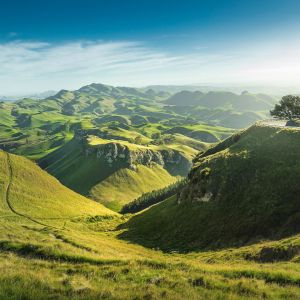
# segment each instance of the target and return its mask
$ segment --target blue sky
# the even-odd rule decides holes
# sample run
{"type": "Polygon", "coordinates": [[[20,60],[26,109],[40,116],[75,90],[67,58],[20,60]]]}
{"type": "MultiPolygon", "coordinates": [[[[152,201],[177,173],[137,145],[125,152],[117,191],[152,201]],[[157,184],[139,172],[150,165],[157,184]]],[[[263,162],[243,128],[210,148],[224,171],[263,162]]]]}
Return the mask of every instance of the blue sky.
{"type": "Polygon", "coordinates": [[[65,88],[76,88],[87,83],[98,82],[119,85],[141,86],[151,84],[223,84],[300,85],[300,55],[298,50],[300,45],[300,0],[186,0],[182,1],[156,0],[105,0],[75,0],[34,0],[20,1],[12,0],[0,0],[0,94],[14,94],[65,88]]]}

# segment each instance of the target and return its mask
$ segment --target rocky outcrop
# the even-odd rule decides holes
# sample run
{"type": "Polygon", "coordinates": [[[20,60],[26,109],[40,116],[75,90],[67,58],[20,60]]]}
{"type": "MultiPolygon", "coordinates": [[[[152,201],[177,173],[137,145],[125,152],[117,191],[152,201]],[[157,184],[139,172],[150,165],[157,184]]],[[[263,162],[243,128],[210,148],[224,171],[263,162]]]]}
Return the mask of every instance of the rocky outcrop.
{"type": "Polygon", "coordinates": [[[198,202],[208,202],[217,197],[212,192],[210,188],[211,178],[211,169],[207,167],[203,168],[204,169],[199,168],[195,168],[190,172],[188,176],[189,180],[189,185],[182,189],[178,195],[178,205],[183,201],[198,202]]]}
{"type": "Polygon", "coordinates": [[[117,162],[126,163],[130,168],[135,169],[134,165],[138,164],[147,165],[151,165],[151,163],[155,163],[164,167],[165,163],[162,155],[160,152],[145,148],[138,149],[134,150],[130,149],[125,145],[118,143],[113,142],[91,147],[87,145],[85,148],[85,156],[95,155],[99,159],[105,159],[109,165],[117,162]]]}
{"type": "Polygon", "coordinates": [[[86,143],[84,147],[84,152],[85,156],[89,156],[94,155],[98,159],[104,159],[109,165],[118,164],[124,165],[124,166],[134,170],[136,169],[136,165],[140,164],[144,165],[149,166],[154,163],[168,169],[172,167],[175,169],[183,168],[185,173],[188,171],[192,163],[178,151],[174,150],[165,150],[157,151],[144,147],[133,149],[129,149],[128,146],[121,143],[112,142],[110,143],[102,144],[95,146],[91,146],[86,143]]]}
{"type": "Polygon", "coordinates": [[[162,154],[159,152],[154,151],[149,149],[144,150],[140,151],[141,150],[135,151],[129,151],[128,162],[130,165],[134,164],[138,164],[149,165],[154,162],[155,163],[159,165],[164,166],[165,164],[162,154]]]}

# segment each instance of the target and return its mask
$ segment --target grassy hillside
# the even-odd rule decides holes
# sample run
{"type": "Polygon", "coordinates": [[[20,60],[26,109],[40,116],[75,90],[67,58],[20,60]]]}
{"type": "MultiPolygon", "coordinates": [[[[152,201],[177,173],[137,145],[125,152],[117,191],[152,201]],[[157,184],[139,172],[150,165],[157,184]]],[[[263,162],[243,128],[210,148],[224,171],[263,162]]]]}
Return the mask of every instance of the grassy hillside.
{"type": "Polygon", "coordinates": [[[122,225],[129,220],[111,212],[100,205],[74,193],[62,186],[54,179],[28,160],[0,151],[0,204],[1,210],[0,229],[0,299],[7,299],[184,299],[188,297],[192,299],[257,299],[261,298],[274,299],[298,299],[300,294],[299,254],[282,257],[280,262],[266,262],[264,253],[286,253],[286,249],[298,247],[300,238],[297,236],[277,242],[271,242],[235,249],[212,252],[191,253],[183,255],[177,253],[165,254],[158,250],[150,249],[120,240],[116,237],[123,232],[122,225]]]}
{"type": "Polygon", "coordinates": [[[0,150],[1,180],[1,189],[3,197],[1,203],[1,214],[18,214],[32,218],[43,219],[47,214],[47,218],[70,218],[75,216],[88,215],[114,215],[111,211],[101,205],[94,202],[75,193],[62,185],[53,177],[28,160],[24,158],[7,153],[0,150]]]}
{"type": "Polygon", "coordinates": [[[246,130],[236,134],[198,157],[192,170],[189,175],[189,184],[180,194],[177,199],[171,199],[146,211],[135,217],[128,223],[129,231],[123,236],[136,241],[141,240],[147,246],[170,250],[176,249],[182,251],[209,248],[218,248],[243,245],[265,239],[279,239],[300,232],[300,207],[299,196],[300,164],[299,149],[300,129],[275,127],[259,123],[246,130]],[[155,219],[155,224],[151,223],[155,219]]]}
{"type": "MultiPolygon", "coordinates": [[[[133,144],[126,141],[116,140],[109,140],[88,136],[87,139],[80,140],[75,138],[64,146],[50,154],[40,161],[40,165],[57,178],[64,184],[75,191],[88,196],[95,200],[116,211],[119,211],[123,205],[131,201],[146,192],[168,185],[176,180],[175,176],[171,175],[168,171],[172,166],[166,166],[166,169],[158,164],[160,156],[157,146],[149,147],[133,144]],[[131,156],[132,162],[127,162],[131,156]],[[157,154],[157,157],[153,158],[150,157],[157,154]]],[[[178,164],[173,168],[182,166],[178,164]]],[[[189,163],[188,158],[185,163],[189,163]]],[[[188,166],[184,172],[188,171],[188,166]]]]}
{"type": "Polygon", "coordinates": [[[143,194],[166,186],[176,181],[176,178],[172,176],[164,169],[158,165],[154,165],[150,168],[143,165],[138,165],[134,171],[127,168],[120,169],[91,188],[90,193],[90,197],[98,201],[114,211],[120,211],[123,205],[129,202],[143,194]]]}

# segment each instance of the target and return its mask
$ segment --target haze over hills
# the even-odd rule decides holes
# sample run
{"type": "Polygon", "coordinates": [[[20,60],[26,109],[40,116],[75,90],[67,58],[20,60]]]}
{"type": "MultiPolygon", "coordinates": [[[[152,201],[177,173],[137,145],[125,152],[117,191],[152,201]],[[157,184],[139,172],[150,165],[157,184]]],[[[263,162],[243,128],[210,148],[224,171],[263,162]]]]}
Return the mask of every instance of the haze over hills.
{"type": "Polygon", "coordinates": [[[199,91],[206,93],[213,91],[224,92],[229,92],[237,94],[241,94],[244,91],[250,91],[256,94],[265,94],[270,95],[274,97],[281,97],[287,94],[299,94],[300,90],[298,85],[271,85],[263,84],[265,85],[245,84],[240,84],[236,83],[237,84],[200,84],[170,85],[149,85],[143,89],[151,89],[157,92],[162,92],[160,91],[167,92],[173,94],[183,91],[188,91],[192,92],[199,91]]]}
{"type": "Polygon", "coordinates": [[[33,93],[24,95],[14,95],[4,96],[6,95],[0,96],[0,101],[14,101],[21,100],[25,98],[42,99],[55,95],[58,92],[56,91],[51,90],[42,92],[37,93],[33,93]]]}
{"type": "Polygon", "coordinates": [[[259,119],[268,117],[270,110],[278,100],[276,97],[263,94],[252,94],[246,91],[245,91],[239,95],[229,92],[212,92],[205,93],[197,91],[193,92],[187,91],[181,91],[171,96],[166,102],[166,103],[170,105],[169,110],[176,112],[180,111],[192,116],[197,115],[207,122],[217,125],[221,125],[226,127],[239,128],[243,128],[248,126],[259,119]]]}

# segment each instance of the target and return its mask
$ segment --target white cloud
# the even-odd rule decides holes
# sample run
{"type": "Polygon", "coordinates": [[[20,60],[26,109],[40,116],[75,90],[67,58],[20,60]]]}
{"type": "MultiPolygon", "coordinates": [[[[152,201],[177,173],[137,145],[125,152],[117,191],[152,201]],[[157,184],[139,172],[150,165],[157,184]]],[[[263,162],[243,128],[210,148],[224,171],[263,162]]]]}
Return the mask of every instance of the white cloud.
{"type": "Polygon", "coordinates": [[[182,71],[190,72],[194,68],[224,57],[214,54],[201,54],[175,55],[149,48],[140,43],[134,42],[100,42],[79,41],[53,45],[48,43],[16,41],[0,45],[0,94],[15,94],[52,89],[69,88],[75,88],[93,82],[101,82],[122,85],[132,85],[136,86],[154,83],[169,83],[184,82],[182,71]]]}
{"type": "Polygon", "coordinates": [[[284,47],[276,51],[267,47],[232,53],[211,52],[208,47],[197,47],[187,54],[175,54],[148,47],[141,43],[125,41],[121,42],[85,41],[70,42],[59,44],[53,44],[42,42],[25,42],[21,40],[0,44],[0,95],[27,93],[61,88],[74,89],[92,82],[100,82],[109,84],[138,86],[150,84],[177,84],[200,83],[253,82],[292,81],[299,84],[300,72],[300,57],[296,47],[288,51],[284,47]]]}

